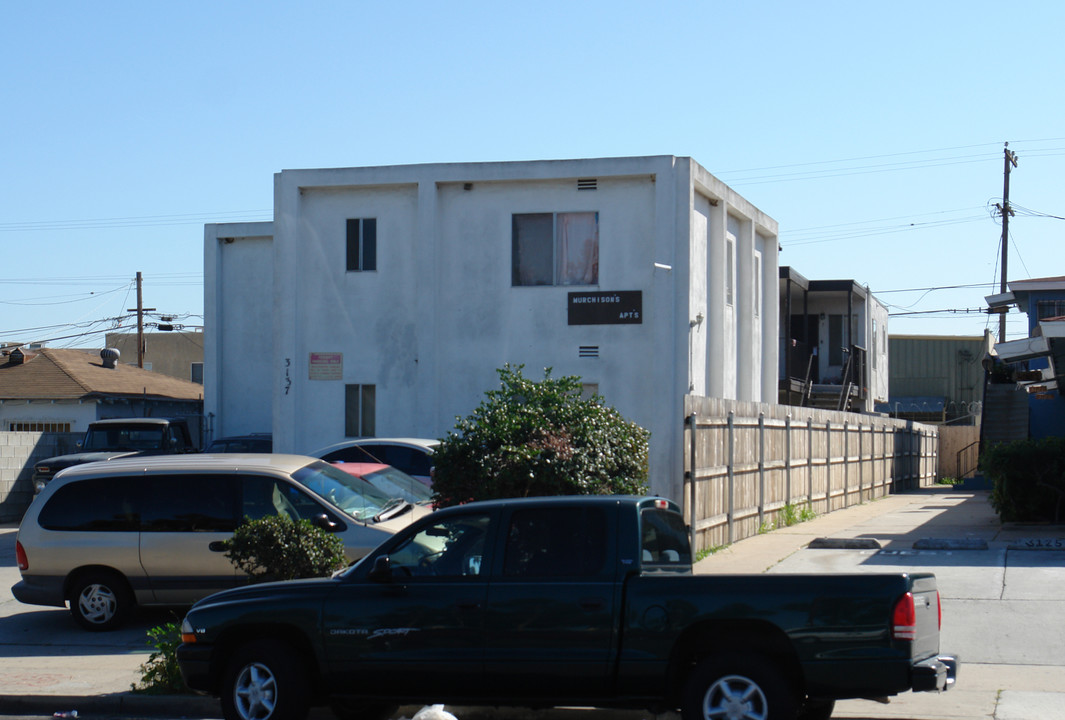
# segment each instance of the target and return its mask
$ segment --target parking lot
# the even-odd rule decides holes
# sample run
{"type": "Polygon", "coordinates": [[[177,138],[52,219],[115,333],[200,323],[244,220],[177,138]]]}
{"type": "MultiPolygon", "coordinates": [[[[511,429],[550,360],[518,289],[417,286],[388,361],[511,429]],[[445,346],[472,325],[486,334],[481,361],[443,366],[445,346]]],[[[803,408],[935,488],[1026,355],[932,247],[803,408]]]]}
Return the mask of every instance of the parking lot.
{"type": "MultiPolygon", "coordinates": [[[[838,702],[834,717],[858,720],[889,718],[904,720],[1059,720],[1065,716],[1061,679],[1065,673],[1065,595],[1065,528],[1049,526],[1000,525],[987,502],[987,494],[935,489],[878,500],[745,540],[706,558],[697,565],[697,573],[851,573],[935,571],[943,599],[942,650],[959,654],[962,663],[957,686],[946,694],[925,693],[900,695],[885,704],[854,700],[838,702]],[[829,549],[810,549],[810,541],[830,537],[829,549]]],[[[126,627],[114,633],[86,633],[75,626],[66,609],[26,606],[12,599],[9,587],[19,579],[14,557],[15,527],[0,528],[0,697],[2,714],[30,708],[61,710],[57,703],[80,702],[80,711],[105,701],[114,707],[133,701],[126,691],[140,678],[138,667],[148,659],[145,630],[169,620],[168,612],[141,613],[126,627]],[[36,704],[14,706],[18,698],[37,699],[36,704]]],[[[217,701],[196,700],[181,715],[217,718],[217,701]]],[[[544,711],[520,715],[555,720],[576,711],[544,711]]],[[[478,710],[457,714],[461,720],[490,716],[478,710]]],[[[588,720],[619,716],[587,711],[588,720]]]]}

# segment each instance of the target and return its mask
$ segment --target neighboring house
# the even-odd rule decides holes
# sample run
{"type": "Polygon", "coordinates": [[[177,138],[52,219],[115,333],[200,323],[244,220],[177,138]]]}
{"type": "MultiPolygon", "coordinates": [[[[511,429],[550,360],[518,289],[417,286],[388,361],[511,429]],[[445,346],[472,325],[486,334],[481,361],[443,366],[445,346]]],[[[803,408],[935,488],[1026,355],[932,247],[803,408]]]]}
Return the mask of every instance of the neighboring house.
{"type": "Polygon", "coordinates": [[[153,416],[199,416],[202,411],[202,386],[122,364],[109,368],[97,351],[43,348],[31,351],[16,348],[0,359],[0,431],[83,432],[92,420],[110,418],[153,416]]]}
{"type": "Polygon", "coordinates": [[[780,335],[779,401],[783,404],[814,406],[865,413],[873,412],[877,404],[888,400],[888,311],[868,289],[851,280],[808,280],[793,268],[785,266],[779,269],[780,335]]]}
{"type": "Polygon", "coordinates": [[[526,376],[538,380],[547,366],[555,376],[577,375],[625,417],[652,431],[650,459],[652,491],[678,498],[683,475],[683,397],[688,394],[773,403],[777,378],[777,224],[688,157],[647,157],[500,163],[468,163],[283,171],[275,176],[274,223],[208,225],[205,229],[205,410],[215,417],[214,435],[241,434],[272,426],[275,451],[307,451],[353,436],[442,437],[498,384],[497,367],[523,363],[526,376]]]}
{"type": "Polygon", "coordinates": [[[971,425],[979,422],[984,394],[985,374],[985,360],[990,357],[993,343],[990,333],[985,331],[984,337],[891,335],[889,339],[890,373],[890,396],[888,402],[877,406],[877,410],[893,417],[938,424],[946,423],[971,425]]]}
{"type": "MultiPolygon", "coordinates": [[[[144,347],[143,368],[158,373],[200,384],[203,384],[203,370],[204,348],[203,333],[198,331],[178,331],[169,332],[164,331],[144,333],[144,347]]],[[[106,347],[118,349],[121,353],[121,362],[128,365],[137,366],[137,333],[107,333],[106,338],[106,347]]]]}
{"type": "Polygon", "coordinates": [[[1023,391],[1027,400],[1027,437],[1034,438],[1065,436],[1065,399],[1062,395],[1062,384],[1065,380],[1065,277],[1050,277],[1008,282],[1009,292],[987,298],[992,309],[1007,309],[1013,305],[1028,315],[1029,337],[997,344],[993,347],[1000,361],[1011,366],[1015,372],[1004,377],[1002,373],[997,373],[998,385],[1023,391]]]}

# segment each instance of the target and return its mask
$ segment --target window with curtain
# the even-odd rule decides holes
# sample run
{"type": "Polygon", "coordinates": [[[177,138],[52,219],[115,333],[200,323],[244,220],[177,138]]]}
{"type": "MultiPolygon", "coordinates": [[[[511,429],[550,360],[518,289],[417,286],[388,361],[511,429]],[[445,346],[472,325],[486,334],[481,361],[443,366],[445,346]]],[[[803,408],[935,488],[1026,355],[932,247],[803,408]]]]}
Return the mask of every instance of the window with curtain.
{"type": "Polygon", "coordinates": [[[598,284],[598,212],[561,212],[514,214],[512,218],[512,286],[566,286],[598,284]]]}

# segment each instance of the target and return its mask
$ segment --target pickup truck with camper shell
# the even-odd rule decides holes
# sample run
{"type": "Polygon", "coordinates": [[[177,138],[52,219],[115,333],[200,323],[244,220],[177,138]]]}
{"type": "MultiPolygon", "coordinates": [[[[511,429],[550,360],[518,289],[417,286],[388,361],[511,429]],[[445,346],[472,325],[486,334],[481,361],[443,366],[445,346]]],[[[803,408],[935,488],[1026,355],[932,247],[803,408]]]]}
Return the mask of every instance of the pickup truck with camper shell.
{"type": "Polygon", "coordinates": [[[183,622],[177,656],[184,682],[194,690],[219,697],[226,720],[301,719],[312,705],[330,705],[339,718],[386,718],[400,705],[421,704],[546,707],[571,705],[681,712],[684,719],[811,720],[830,717],[837,698],[881,698],[909,691],[942,691],[952,687],[958,666],[956,658],[939,654],[941,607],[935,577],[930,573],[839,575],[693,575],[687,529],[676,504],[658,497],[570,496],[479,502],[442,509],[399,532],[354,565],[328,578],[248,586],[211,595],[190,608],[183,622]]]}

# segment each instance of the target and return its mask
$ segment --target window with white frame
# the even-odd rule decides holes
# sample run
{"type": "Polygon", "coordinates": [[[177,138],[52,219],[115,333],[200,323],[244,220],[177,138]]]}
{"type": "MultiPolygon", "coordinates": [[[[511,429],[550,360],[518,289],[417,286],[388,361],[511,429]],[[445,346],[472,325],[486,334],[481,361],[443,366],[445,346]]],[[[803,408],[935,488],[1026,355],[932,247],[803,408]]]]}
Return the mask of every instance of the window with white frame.
{"type": "Polygon", "coordinates": [[[512,286],[565,286],[598,284],[598,212],[516,213],[512,217],[512,286]]]}
{"type": "Polygon", "coordinates": [[[345,437],[375,437],[375,421],[376,385],[346,384],[345,389],[345,437]]]}
{"type": "Polygon", "coordinates": [[[376,218],[352,218],[347,220],[346,227],[346,268],[348,272],[371,271],[376,271],[377,246],[376,239],[376,218]]]}

